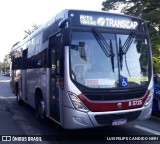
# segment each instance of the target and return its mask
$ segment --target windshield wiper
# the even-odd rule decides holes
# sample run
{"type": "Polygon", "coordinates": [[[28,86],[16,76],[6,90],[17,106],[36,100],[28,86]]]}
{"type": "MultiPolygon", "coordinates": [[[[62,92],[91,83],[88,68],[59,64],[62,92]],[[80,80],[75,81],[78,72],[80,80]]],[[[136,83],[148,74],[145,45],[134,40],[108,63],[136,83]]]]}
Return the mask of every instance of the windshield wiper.
{"type": "Polygon", "coordinates": [[[121,38],[119,38],[119,55],[120,67],[122,71],[123,63],[123,56],[122,45],[121,38]]]}
{"type": "Polygon", "coordinates": [[[101,34],[96,28],[93,28],[92,30],[93,34],[95,37],[100,46],[104,52],[106,56],[111,58],[112,69],[114,73],[114,56],[112,42],[110,38],[110,47],[108,44],[105,39],[101,34]]]}
{"type": "Polygon", "coordinates": [[[128,37],[123,46],[122,45],[121,38],[119,38],[119,55],[120,67],[122,71],[123,63],[123,55],[125,55],[125,60],[126,66],[129,76],[130,76],[129,70],[127,65],[126,54],[132,43],[134,38],[135,38],[135,32],[132,32],[128,37]]]}
{"type": "Polygon", "coordinates": [[[114,73],[114,56],[112,43],[111,38],[110,40],[110,47],[111,55],[111,59],[112,69],[114,73]]]}

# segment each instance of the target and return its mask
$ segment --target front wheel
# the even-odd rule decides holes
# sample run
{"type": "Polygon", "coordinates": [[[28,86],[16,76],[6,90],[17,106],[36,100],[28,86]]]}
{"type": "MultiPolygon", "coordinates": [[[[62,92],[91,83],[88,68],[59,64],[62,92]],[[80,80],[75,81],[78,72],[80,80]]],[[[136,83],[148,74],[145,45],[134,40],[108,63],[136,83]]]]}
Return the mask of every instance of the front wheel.
{"type": "Polygon", "coordinates": [[[45,106],[45,104],[43,100],[39,101],[39,102],[37,106],[36,113],[36,117],[43,121],[47,120],[46,119],[45,106]]]}

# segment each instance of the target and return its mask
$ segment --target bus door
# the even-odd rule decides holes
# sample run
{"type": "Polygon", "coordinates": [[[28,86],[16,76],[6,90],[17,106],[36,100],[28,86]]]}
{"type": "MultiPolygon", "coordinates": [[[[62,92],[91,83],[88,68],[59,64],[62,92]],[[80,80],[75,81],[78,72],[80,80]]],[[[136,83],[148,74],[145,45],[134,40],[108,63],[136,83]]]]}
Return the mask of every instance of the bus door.
{"type": "Polygon", "coordinates": [[[60,70],[60,49],[61,43],[60,45],[61,39],[60,33],[55,35],[54,35],[49,38],[49,47],[50,63],[49,61],[51,69],[50,72],[50,78],[51,76],[50,81],[50,116],[54,119],[59,122],[60,121],[60,117],[59,100],[59,96],[60,90],[61,90],[59,86],[60,70]]]}
{"type": "Polygon", "coordinates": [[[27,96],[26,92],[27,86],[26,79],[27,79],[26,75],[27,63],[27,57],[28,49],[24,49],[26,50],[23,50],[22,56],[21,69],[22,67],[21,81],[21,85],[22,99],[25,99],[23,100],[27,101],[27,96]]]}

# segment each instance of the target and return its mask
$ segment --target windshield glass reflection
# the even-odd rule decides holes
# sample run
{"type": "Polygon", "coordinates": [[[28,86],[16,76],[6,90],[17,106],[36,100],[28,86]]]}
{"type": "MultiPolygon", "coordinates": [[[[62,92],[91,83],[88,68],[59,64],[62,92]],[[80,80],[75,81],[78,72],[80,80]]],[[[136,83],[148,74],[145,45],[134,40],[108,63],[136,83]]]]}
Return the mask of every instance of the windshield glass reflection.
{"type": "Polygon", "coordinates": [[[125,54],[121,55],[121,63],[120,58],[119,51],[120,53],[120,47],[123,46],[130,35],[122,35],[118,34],[118,35],[106,33],[101,33],[100,37],[102,36],[105,40],[105,43],[113,48],[111,49],[107,48],[114,54],[114,60],[105,53],[104,50],[99,41],[101,38],[96,38],[92,32],[72,32],[72,39],[70,49],[70,68],[71,76],[72,80],[78,83],[87,87],[94,88],[110,88],[125,87],[123,88],[130,87],[135,87],[141,85],[145,85],[148,81],[148,71],[147,50],[148,44],[147,39],[142,36],[136,36],[132,37],[132,41],[128,46],[127,50],[125,54]],[[120,64],[122,66],[120,69],[120,64]]]}

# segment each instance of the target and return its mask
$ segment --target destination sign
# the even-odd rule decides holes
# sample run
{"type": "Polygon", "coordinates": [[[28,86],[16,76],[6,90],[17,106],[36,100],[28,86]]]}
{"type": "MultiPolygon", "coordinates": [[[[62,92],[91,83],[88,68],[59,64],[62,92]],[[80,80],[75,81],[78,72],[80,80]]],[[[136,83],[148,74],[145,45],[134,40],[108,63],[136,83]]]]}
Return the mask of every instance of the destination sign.
{"type": "Polygon", "coordinates": [[[130,29],[134,30],[136,29],[140,29],[141,25],[140,24],[140,19],[133,17],[128,16],[119,14],[114,14],[101,12],[97,12],[81,11],[71,11],[69,12],[69,16],[71,19],[71,25],[92,26],[104,27],[113,28],[126,29],[130,29]]]}
{"type": "Polygon", "coordinates": [[[138,25],[138,22],[137,21],[133,21],[129,19],[112,17],[100,17],[96,18],[92,16],[86,15],[80,15],[80,23],[83,25],[97,26],[110,27],[117,28],[132,29],[136,29],[138,25]]]}

